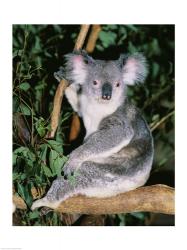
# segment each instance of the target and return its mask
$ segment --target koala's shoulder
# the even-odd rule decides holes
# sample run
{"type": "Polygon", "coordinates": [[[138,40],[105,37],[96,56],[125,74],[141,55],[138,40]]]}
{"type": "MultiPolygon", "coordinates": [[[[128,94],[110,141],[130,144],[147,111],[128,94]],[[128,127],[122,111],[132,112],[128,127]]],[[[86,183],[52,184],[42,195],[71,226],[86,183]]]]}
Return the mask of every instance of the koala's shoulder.
{"type": "Polygon", "coordinates": [[[136,120],[138,115],[140,114],[140,112],[136,106],[127,99],[128,100],[125,100],[124,104],[120,107],[119,112],[119,114],[124,118],[122,119],[126,119],[131,122],[132,121],[136,120]]]}

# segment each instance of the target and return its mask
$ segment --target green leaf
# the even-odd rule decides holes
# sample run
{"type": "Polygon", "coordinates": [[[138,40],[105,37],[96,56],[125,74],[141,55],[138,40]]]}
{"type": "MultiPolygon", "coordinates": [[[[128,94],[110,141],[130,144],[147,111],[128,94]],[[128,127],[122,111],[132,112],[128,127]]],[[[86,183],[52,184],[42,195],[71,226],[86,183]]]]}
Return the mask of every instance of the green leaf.
{"type": "Polygon", "coordinates": [[[47,85],[45,82],[39,82],[37,86],[36,85],[34,89],[39,91],[44,90],[47,85]]]}
{"type": "Polygon", "coordinates": [[[75,176],[70,176],[69,174],[68,178],[68,182],[69,180],[70,185],[75,186],[76,182],[76,180],[75,176]]]}
{"type": "Polygon", "coordinates": [[[156,55],[160,55],[161,53],[161,51],[158,40],[155,38],[154,37],[151,43],[151,50],[152,54],[156,55]]]}
{"type": "Polygon", "coordinates": [[[42,164],[42,169],[43,169],[46,176],[48,177],[52,177],[53,175],[49,167],[48,167],[44,164],[42,164]]]}
{"type": "Polygon", "coordinates": [[[15,150],[14,149],[14,154],[23,153],[26,151],[30,150],[26,147],[20,146],[22,147],[20,147],[15,150]]]}
{"type": "Polygon", "coordinates": [[[60,34],[62,33],[62,26],[60,25],[55,25],[53,26],[55,31],[60,34]]]}
{"type": "Polygon", "coordinates": [[[158,165],[160,166],[158,167],[162,166],[167,162],[168,158],[166,158],[168,157],[164,158],[160,161],[158,165]]]}
{"type": "Polygon", "coordinates": [[[19,86],[20,89],[26,91],[30,88],[30,84],[28,82],[23,82],[25,83],[21,83],[19,86]]]}
{"type": "Polygon", "coordinates": [[[27,154],[29,159],[34,162],[36,159],[36,155],[31,151],[29,149],[27,154]]]}
{"type": "Polygon", "coordinates": [[[25,201],[25,191],[23,185],[18,182],[17,184],[18,188],[18,193],[25,201]]]}
{"type": "Polygon", "coordinates": [[[23,113],[24,115],[29,116],[31,115],[31,109],[23,103],[21,103],[19,107],[19,112],[23,113]]]}
{"type": "Polygon", "coordinates": [[[44,126],[40,125],[36,128],[36,129],[38,133],[40,136],[40,137],[44,137],[46,133],[46,128],[44,126]]]}
{"type": "Polygon", "coordinates": [[[53,213],[52,217],[53,223],[53,225],[58,225],[58,217],[57,213],[53,213]]]}
{"type": "Polygon", "coordinates": [[[34,162],[36,161],[36,156],[29,148],[25,147],[20,147],[14,151],[13,154],[14,155],[13,158],[15,158],[17,154],[17,157],[23,157],[25,161],[26,161],[28,165],[32,167],[34,162]]]}
{"type": "Polygon", "coordinates": [[[127,36],[127,32],[125,27],[124,26],[120,26],[119,30],[119,34],[122,35],[123,35],[127,36]]]}
{"type": "Polygon", "coordinates": [[[127,38],[127,32],[125,27],[123,26],[122,25],[119,29],[119,32],[120,38],[117,42],[117,45],[121,45],[124,44],[124,40],[127,38]]]}
{"type": "Polygon", "coordinates": [[[31,219],[35,219],[40,217],[40,213],[37,209],[36,211],[30,212],[29,213],[29,218],[31,219]]]}
{"type": "Polygon", "coordinates": [[[57,158],[58,157],[58,153],[54,150],[52,149],[49,154],[49,165],[51,169],[53,169],[54,163],[54,162],[57,158]]]}
{"type": "Polygon", "coordinates": [[[72,114],[72,112],[66,112],[63,116],[61,120],[61,123],[65,122],[68,118],[69,119],[72,114]]]}
{"type": "Polygon", "coordinates": [[[152,116],[152,121],[158,121],[160,116],[159,114],[156,114],[152,116]]]}
{"type": "Polygon", "coordinates": [[[28,206],[31,207],[33,200],[31,193],[31,185],[27,184],[29,185],[25,187],[24,191],[25,201],[28,206]]]}
{"type": "Polygon", "coordinates": [[[63,154],[63,150],[62,143],[58,142],[54,140],[47,140],[47,141],[51,148],[58,152],[58,153],[63,154]]]}
{"type": "Polygon", "coordinates": [[[61,176],[61,174],[62,168],[64,164],[67,160],[67,157],[61,156],[54,150],[51,150],[49,156],[50,167],[54,175],[61,176]]]}
{"type": "Polygon", "coordinates": [[[15,165],[17,161],[17,156],[18,158],[17,153],[16,155],[13,151],[13,165],[15,165]]]}
{"type": "Polygon", "coordinates": [[[35,44],[32,52],[35,53],[36,53],[40,52],[42,48],[41,47],[41,42],[39,37],[37,35],[35,38],[35,44]]]}
{"type": "Polygon", "coordinates": [[[129,41],[128,46],[128,51],[131,53],[133,53],[137,51],[136,47],[135,47],[131,41],[129,41]]]}
{"type": "Polygon", "coordinates": [[[103,46],[104,47],[106,48],[110,46],[110,45],[114,45],[115,43],[116,37],[117,37],[116,33],[115,33],[111,31],[105,32],[107,31],[102,31],[99,33],[99,37],[102,42],[103,46]]]}
{"type": "Polygon", "coordinates": [[[13,111],[14,113],[19,112],[20,108],[19,110],[20,101],[18,97],[16,96],[14,96],[13,99],[13,111]]]}
{"type": "Polygon", "coordinates": [[[138,28],[133,25],[127,25],[127,27],[131,30],[135,32],[138,32],[138,28]]]}
{"type": "Polygon", "coordinates": [[[129,214],[133,215],[132,216],[138,219],[143,220],[145,219],[145,214],[141,212],[134,212],[129,214]]]}
{"type": "Polygon", "coordinates": [[[46,126],[47,122],[43,119],[45,118],[40,117],[39,119],[35,117],[34,119],[36,120],[35,126],[38,133],[41,137],[44,137],[46,133],[47,129],[48,131],[48,126],[46,126]]]}
{"type": "Polygon", "coordinates": [[[62,168],[66,161],[66,158],[64,157],[59,157],[61,156],[57,157],[57,158],[54,162],[54,164],[55,172],[57,176],[61,176],[62,168]]]}
{"type": "Polygon", "coordinates": [[[101,45],[97,44],[96,47],[99,51],[104,51],[104,49],[101,45]]]}
{"type": "Polygon", "coordinates": [[[126,224],[126,215],[124,214],[118,214],[118,218],[120,219],[120,226],[125,226],[126,224]]]}
{"type": "Polygon", "coordinates": [[[14,173],[13,174],[13,181],[20,179],[21,174],[16,172],[14,173]]]}
{"type": "Polygon", "coordinates": [[[55,163],[56,159],[60,156],[59,155],[55,150],[51,150],[49,156],[49,164],[51,169],[54,174],[56,173],[55,167],[55,163]]]}
{"type": "Polygon", "coordinates": [[[24,50],[19,49],[18,50],[14,50],[13,53],[13,58],[17,56],[20,56],[21,58],[23,51],[24,50]]]}
{"type": "Polygon", "coordinates": [[[115,30],[119,27],[116,25],[107,25],[103,28],[106,30],[115,30]]]}
{"type": "Polygon", "coordinates": [[[28,176],[24,173],[22,174],[21,174],[20,178],[21,180],[25,180],[27,177],[28,176]]]}
{"type": "Polygon", "coordinates": [[[16,154],[18,156],[22,156],[26,158],[28,157],[29,148],[21,146],[22,147],[17,148],[13,153],[16,157],[16,154]]]}
{"type": "Polygon", "coordinates": [[[46,160],[48,146],[47,144],[44,144],[40,145],[41,152],[39,152],[39,157],[44,163],[46,160]]]}
{"type": "Polygon", "coordinates": [[[154,62],[153,61],[152,70],[152,77],[154,78],[158,75],[160,67],[158,63],[154,62]]]}

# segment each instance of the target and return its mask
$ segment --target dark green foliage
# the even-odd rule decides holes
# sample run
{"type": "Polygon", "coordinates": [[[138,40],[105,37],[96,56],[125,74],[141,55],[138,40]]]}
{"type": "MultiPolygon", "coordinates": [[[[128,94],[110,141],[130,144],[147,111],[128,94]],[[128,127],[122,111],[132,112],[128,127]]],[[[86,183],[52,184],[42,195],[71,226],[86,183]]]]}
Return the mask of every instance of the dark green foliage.
{"type": "MultiPolygon", "coordinates": [[[[58,84],[52,75],[63,63],[63,55],[72,51],[80,26],[76,25],[13,25],[13,138],[14,142],[13,149],[13,181],[15,190],[25,201],[28,207],[27,211],[18,211],[15,213],[20,215],[22,225],[63,225],[59,216],[51,212],[44,216],[40,216],[38,211],[31,212],[30,207],[32,203],[31,187],[48,189],[55,178],[61,174],[61,170],[67,159],[66,154],[72,150],[67,144],[67,140],[71,118],[72,110],[66,100],[63,101],[63,112],[61,115],[59,127],[54,140],[45,140],[45,136],[50,129],[50,115],[52,110],[54,95],[58,84]]],[[[174,25],[102,25],[102,30],[99,35],[93,57],[101,59],[117,59],[120,53],[132,53],[138,51],[144,53],[148,60],[149,68],[149,75],[145,84],[129,88],[128,95],[142,111],[146,119],[152,126],[156,124],[164,117],[170,113],[172,114],[154,130],[153,133],[155,144],[155,156],[153,168],[149,184],[156,183],[162,183],[174,185],[174,117],[172,112],[174,108],[174,25]]],[[[110,219],[115,221],[115,225],[144,225],[148,213],[134,213],[132,214],[115,216],[110,219]]]]}

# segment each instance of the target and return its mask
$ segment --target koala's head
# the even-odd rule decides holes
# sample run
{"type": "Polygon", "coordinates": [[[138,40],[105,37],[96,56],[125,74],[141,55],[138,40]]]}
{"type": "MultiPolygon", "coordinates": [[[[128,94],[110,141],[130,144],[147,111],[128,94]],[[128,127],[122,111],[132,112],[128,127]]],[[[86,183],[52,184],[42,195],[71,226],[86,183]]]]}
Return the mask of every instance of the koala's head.
{"type": "Polygon", "coordinates": [[[132,85],[143,82],[147,74],[147,66],[145,57],[141,53],[137,53],[130,55],[122,54],[118,60],[108,61],[100,60],[96,60],[89,56],[83,51],[79,52],[81,51],[66,55],[66,77],[68,81],[73,84],[77,84],[81,85],[84,92],[88,96],[102,103],[103,102],[105,103],[113,101],[122,100],[125,98],[126,86],[128,85],[132,85]]]}

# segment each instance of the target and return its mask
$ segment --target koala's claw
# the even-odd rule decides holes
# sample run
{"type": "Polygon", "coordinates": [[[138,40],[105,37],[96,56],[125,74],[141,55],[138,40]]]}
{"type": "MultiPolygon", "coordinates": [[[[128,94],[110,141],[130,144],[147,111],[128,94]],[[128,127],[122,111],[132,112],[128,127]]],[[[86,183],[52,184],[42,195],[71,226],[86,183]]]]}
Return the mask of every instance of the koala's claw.
{"type": "Polygon", "coordinates": [[[68,164],[63,167],[64,176],[66,176],[66,177],[74,174],[74,169],[69,166],[71,165],[68,164]]]}
{"type": "Polygon", "coordinates": [[[47,215],[49,212],[54,211],[54,210],[48,207],[44,207],[42,208],[41,208],[40,212],[40,216],[47,215]]]}
{"type": "Polygon", "coordinates": [[[82,162],[78,157],[77,150],[73,151],[68,157],[69,158],[68,160],[63,167],[63,169],[62,169],[64,173],[65,176],[73,176],[77,170],[78,170],[82,163],[82,162]]]}
{"type": "Polygon", "coordinates": [[[65,70],[62,66],[58,69],[60,70],[56,72],[54,72],[54,76],[57,80],[59,82],[63,79],[65,79],[65,70]]]}

